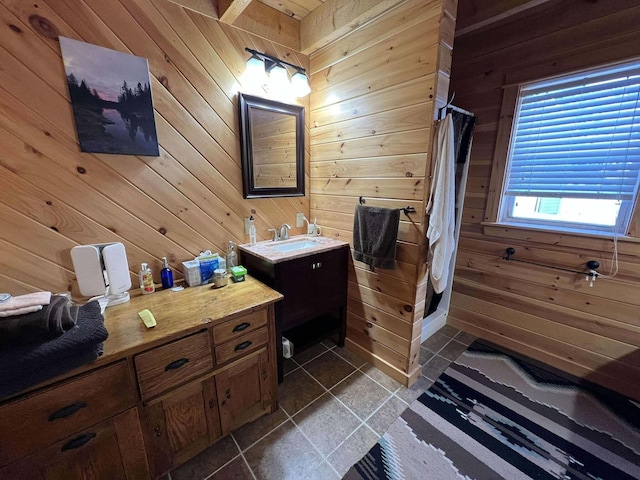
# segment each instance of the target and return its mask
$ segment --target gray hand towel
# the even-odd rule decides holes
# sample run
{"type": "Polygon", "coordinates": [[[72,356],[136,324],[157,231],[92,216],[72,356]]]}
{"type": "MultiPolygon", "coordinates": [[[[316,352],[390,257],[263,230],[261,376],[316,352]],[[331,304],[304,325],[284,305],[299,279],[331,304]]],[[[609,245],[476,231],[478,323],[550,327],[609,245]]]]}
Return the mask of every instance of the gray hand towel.
{"type": "Polygon", "coordinates": [[[357,205],[355,209],[353,238],[354,250],[354,259],[369,264],[372,270],[376,268],[391,269],[395,268],[395,255],[400,213],[398,209],[392,209],[357,205]]]}
{"type": "Polygon", "coordinates": [[[38,342],[57,337],[77,325],[78,306],[71,306],[68,298],[61,295],[52,295],[49,304],[44,306],[40,311],[0,318],[0,343],[9,340],[23,342],[38,342]]]}
{"type": "Polygon", "coordinates": [[[103,353],[103,342],[108,338],[108,333],[104,325],[104,319],[100,311],[100,306],[97,301],[93,301],[81,307],[74,307],[77,318],[76,324],[64,333],[56,338],[38,343],[21,343],[12,341],[0,346],[0,401],[3,397],[11,395],[50,378],[55,377],[96,359],[103,353]]]}

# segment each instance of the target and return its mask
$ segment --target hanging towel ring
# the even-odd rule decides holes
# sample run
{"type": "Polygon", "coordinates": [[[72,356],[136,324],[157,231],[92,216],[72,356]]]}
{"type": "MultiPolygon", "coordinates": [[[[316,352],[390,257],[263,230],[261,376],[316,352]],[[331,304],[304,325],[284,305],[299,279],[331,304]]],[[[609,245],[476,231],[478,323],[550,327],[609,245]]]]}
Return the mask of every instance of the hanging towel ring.
{"type": "Polygon", "coordinates": [[[455,90],[452,94],[452,95],[448,102],[442,107],[438,110],[438,120],[441,120],[443,111],[447,111],[446,110],[453,102],[455,98],[456,94],[455,90]]]}

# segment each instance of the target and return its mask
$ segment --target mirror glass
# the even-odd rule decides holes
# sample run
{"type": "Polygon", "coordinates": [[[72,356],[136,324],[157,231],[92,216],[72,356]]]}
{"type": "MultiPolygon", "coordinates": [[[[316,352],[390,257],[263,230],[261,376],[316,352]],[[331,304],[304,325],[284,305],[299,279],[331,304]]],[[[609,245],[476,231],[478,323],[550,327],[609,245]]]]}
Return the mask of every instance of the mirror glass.
{"type": "Polygon", "coordinates": [[[274,197],[281,196],[304,196],[304,110],[302,106],[286,104],[240,93],[240,110],[243,186],[244,198],[274,197]]]}

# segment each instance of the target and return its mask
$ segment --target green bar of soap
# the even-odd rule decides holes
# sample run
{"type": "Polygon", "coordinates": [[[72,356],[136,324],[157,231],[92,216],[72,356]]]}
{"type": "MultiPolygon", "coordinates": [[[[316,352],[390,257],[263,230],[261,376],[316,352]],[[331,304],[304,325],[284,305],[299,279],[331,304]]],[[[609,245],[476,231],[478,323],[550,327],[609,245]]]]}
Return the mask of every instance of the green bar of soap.
{"type": "Polygon", "coordinates": [[[247,271],[245,267],[243,266],[235,266],[230,268],[232,275],[236,276],[237,275],[243,275],[247,274],[247,271]]]}
{"type": "Polygon", "coordinates": [[[232,275],[234,282],[240,282],[245,280],[245,276],[247,272],[246,268],[242,266],[233,266],[235,267],[231,267],[230,271],[232,275]]]}

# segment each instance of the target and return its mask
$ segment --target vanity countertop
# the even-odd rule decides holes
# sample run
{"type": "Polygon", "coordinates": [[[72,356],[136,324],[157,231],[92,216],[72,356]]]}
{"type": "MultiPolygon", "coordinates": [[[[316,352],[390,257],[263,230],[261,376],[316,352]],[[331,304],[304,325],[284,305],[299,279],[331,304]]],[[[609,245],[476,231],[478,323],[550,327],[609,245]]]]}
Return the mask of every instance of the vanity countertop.
{"type": "Polygon", "coordinates": [[[211,284],[202,286],[190,287],[178,292],[170,290],[161,290],[149,295],[142,295],[139,289],[132,291],[130,302],[108,308],[105,313],[105,324],[110,334],[104,345],[104,355],[98,360],[103,362],[127,355],[196,331],[205,327],[247,312],[282,299],[282,295],[248,275],[245,281],[236,283],[229,279],[228,285],[214,290],[211,284]],[[137,313],[145,308],[150,310],[156,319],[158,325],[147,330],[137,313]]]}
{"type": "Polygon", "coordinates": [[[268,240],[259,242],[252,246],[249,244],[244,244],[237,246],[241,251],[250,253],[266,261],[274,264],[289,260],[348,246],[348,242],[320,236],[297,235],[291,237],[287,240],[277,241],[268,240]],[[302,241],[317,244],[314,246],[286,252],[281,252],[273,248],[302,241]]]}
{"type": "Polygon", "coordinates": [[[62,380],[69,377],[118,361],[141,352],[214,326],[239,316],[246,315],[281,300],[283,295],[247,274],[245,281],[236,283],[230,280],[227,286],[214,289],[211,284],[186,288],[181,291],[161,290],[149,295],[143,295],[139,289],[131,289],[129,302],[107,308],[104,314],[104,321],[110,336],[104,341],[104,352],[98,359],[58,376],[28,388],[22,392],[0,399],[4,401],[16,396],[62,380]],[[146,328],[137,313],[144,309],[150,309],[158,324],[152,328],[146,328]]]}

